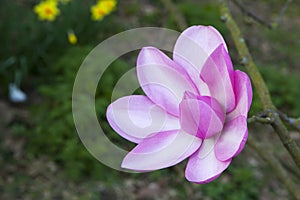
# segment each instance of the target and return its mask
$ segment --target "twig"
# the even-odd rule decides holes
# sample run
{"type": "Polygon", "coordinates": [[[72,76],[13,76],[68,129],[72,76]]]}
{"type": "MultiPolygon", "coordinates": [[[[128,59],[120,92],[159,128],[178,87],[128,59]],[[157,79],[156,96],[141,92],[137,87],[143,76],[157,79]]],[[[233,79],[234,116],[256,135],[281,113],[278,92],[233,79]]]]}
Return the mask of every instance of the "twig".
{"type": "Polygon", "coordinates": [[[248,124],[249,123],[258,122],[264,124],[271,124],[275,121],[274,120],[272,117],[271,112],[270,110],[266,110],[266,111],[261,112],[256,115],[253,116],[247,119],[248,124]]]}
{"type": "Polygon", "coordinates": [[[248,138],[247,142],[250,147],[264,160],[274,169],[274,171],[281,182],[285,185],[288,190],[296,199],[300,199],[300,191],[296,185],[292,180],[284,169],[281,164],[274,155],[266,151],[266,149],[260,146],[250,135],[248,138]]]}
{"type": "Polygon", "coordinates": [[[294,161],[300,170],[300,152],[299,148],[296,143],[291,137],[287,129],[280,118],[278,113],[275,110],[273,114],[274,118],[274,122],[272,125],[272,126],[276,132],[279,137],[281,141],[284,145],[292,157],[294,161]]]}
{"type": "Polygon", "coordinates": [[[281,164],[289,173],[293,175],[293,177],[294,177],[300,181],[300,171],[296,169],[295,168],[295,167],[290,164],[288,164],[290,163],[285,161],[287,160],[282,159],[278,159],[281,164]]]}
{"type": "Polygon", "coordinates": [[[249,123],[258,122],[264,124],[270,124],[272,123],[272,119],[269,117],[265,117],[253,116],[247,119],[248,124],[249,123]]]}
{"type": "Polygon", "coordinates": [[[257,67],[254,62],[246,44],[244,40],[240,30],[230,13],[226,0],[219,0],[221,5],[220,9],[222,17],[221,18],[225,22],[227,26],[230,31],[239,54],[239,55],[245,62],[243,63],[250,77],[259,97],[261,103],[264,110],[270,110],[270,115],[274,120],[272,124],[271,124],[274,129],[287,150],[292,157],[298,168],[300,169],[300,150],[295,141],[291,138],[289,133],[287,129],[284,125],[279,116],[273,103],[268,89],[257,67]]]}
{"type": "Polygon", "coordinates": [[[270,29],[274,29],[274,27],[272,26],[273,25],[265,21],[250,11],[245,8],[241,3],[236,0],[231,0],[240,10],[248,16],[252,18],[254,20],[261,24],[261,25],[265,26],[270,29]]]}
{"type": "Polygon", "coordinates": [[[278,111],[278,113],[281,119],[287,123],[287,124],[296,129],[299,131],[300,131],[300,117],[298,118],[293,118],[288,116],[284,113],[280,111],[278,111]]]}
{"type": "Polygon", "coordinates": [[[264,20],[256,15],[252,12],[248,10],[247,9],[244,5],[237,0],[231,0],[240,10],[248,16],[262,25],[267,27],[268,28],[272,30],[273,29],[277,28],[278,26],[281,22],[283,16],[284,16],[286,9],[287,11],[288,4],[292,2],[292,0],[287,0],[283,6],[278,14],[277,18],[276,19],[273,23],[269,23],[264,20]]]}
{"type": "Polygon", "coordinates": [[[273,24],[273,27],[277,27],[281,22],[283,16],[288,6],[288,4],[292,2],[292,0],[287,0],[283,6],[280,12],[279,12],[278,16],[276,20],[273,24]]]}

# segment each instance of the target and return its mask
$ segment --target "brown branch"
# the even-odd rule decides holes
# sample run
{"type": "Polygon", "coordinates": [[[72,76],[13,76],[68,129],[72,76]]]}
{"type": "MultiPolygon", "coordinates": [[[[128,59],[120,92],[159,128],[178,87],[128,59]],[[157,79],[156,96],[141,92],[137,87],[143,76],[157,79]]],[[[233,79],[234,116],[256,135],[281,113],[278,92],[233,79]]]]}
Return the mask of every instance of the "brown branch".
{"type": "Polygon", "coordinates": [[[277,18],[276,19],[273,23],[269,23],[264,20],[263,19],[259,17],[255,14],[247,9],[244,5],[237,0],[231,0],[243,13],[250,17],[257,22],[262,25],[272,30],[273,29],[277,28],[278,26],[281,22],[283,16],[284,16],[286,9],[287,11],[288,4],[292,2],[292,0],[287,0],[283,6],[278,14],[277,18]]]}
{"type": "Polygon", "coordinates": [[[260,122],[258,123],[266,124],[270,124],[272,123],[272,119],[268,117],[261,117],[257,116],[253,116],[247,119],[247,123],[260,122]]]}
{"type": "Polygon", "coordinates": [[[284,159],[278,159],[278,160],[281,164],[286,170],[287,172],[288,170],[289,174],[292,174],[295,179],[295,181],[300,181],[300,172],[297,168],[296,169],[294,165],[291,165],[291,163],[286,161],[286,159],[282,158],[284,159]]]}
{"type": "Polygon", "coordinates": [[[300,117],[298,118],[294,118],[290,117],[284,113],[279,111],[278,112],[278,113],[281,119],[287,123],[289,125],[299,131],[300,131],[300,117]]]}
{"type": "Polygon", "coordinates": [[[247,123],[260,122],[258,123],[267,124],[272,124],[274,122],[273,118],[269,117],[272,115],[270,115],[270,111],[268,110],[266,111],[265,111],[258,113],[258,114],[251,117],[247,119],[247,123]]]}
{"type": "Polygon", "coordinates": [[[243,37],[239,28],[230,13],[226,0],[220,0],[220,5],[221,3],[220,9],[222,17],[221,18],[225,22],[227,26],[230,31],[237,49],[240,56],[244,62],[244,65],[250,77],[259,97],[261,103],[264,110],[270,110],[270,116],[274,122],[271,124],[279,137],[281,141],[292,157],[294,161],[300,170],[300,150],[295,141],[291,138],[289,133],[287,129],[284,125],[276,111],[276,109],[273,103],[268,89],[257,67],[254,62],[250,53],[243,37]]]}
{"type": "Polygon", "coordinates": [[[291,194],[297,199],[300,199],[300,190],[299,190],[297,185],[294,183],[289,175],[282,166],[281,164],[274,155],[270,153],[264,148],[259,145],[256,141],[256,140],[251,137],[251,134],[248,138],[247,142],[250,147],[264,160],[271,166],[279,179],[286,187],[291,194]]]}
{"type": "Polygon", "coordinates": [[[274,27],[272,26],[273,25],[265,21],[250,11],[246,9],[247,8],[243,6],[245,5],[242,5],[239,1],[235,0],[231,0],[240,10],[248,16],[252,18],[252,19],[256,21],[262,25],[265,26],[270,29],[274,29],[274,27]]]}

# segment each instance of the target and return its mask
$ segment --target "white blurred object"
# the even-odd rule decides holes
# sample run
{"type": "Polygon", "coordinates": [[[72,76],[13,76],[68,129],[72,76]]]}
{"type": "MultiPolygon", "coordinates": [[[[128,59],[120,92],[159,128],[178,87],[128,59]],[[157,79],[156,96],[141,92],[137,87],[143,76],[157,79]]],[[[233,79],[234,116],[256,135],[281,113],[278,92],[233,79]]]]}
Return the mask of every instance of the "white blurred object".
{"type": "Polygon", "coordinates": [[[17,85],[13,83],[9,84],[9,97],[10,101],[16,103],[20,103],[26,101],[27,97],[27,95],[17,87],[17,85]]]}

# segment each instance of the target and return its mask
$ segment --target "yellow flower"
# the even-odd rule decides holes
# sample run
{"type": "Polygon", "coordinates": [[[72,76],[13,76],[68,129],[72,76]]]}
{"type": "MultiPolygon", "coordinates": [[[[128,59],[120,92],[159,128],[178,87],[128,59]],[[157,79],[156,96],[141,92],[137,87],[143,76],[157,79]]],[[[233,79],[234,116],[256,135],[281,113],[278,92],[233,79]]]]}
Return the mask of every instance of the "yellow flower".
{"type": "Polygon", "coordinates": [[[97,3],[99,3],[101,7],[103,7],[105,13],[108,14],[110,13],[115,9],[116,5],[117,2],[114,0],[102,0],[101,2],[101,0],[97,3]]]}
{"type": "Polygon", "coordinates": [[[46,1],[42,1],[34,7],[34,11],[38,16],[40,20],[43,20],[54,21],[58,14],[59,16],[60,12],[60,11],[57,6],[57,1],[49,0],[44,0],[46,1]]]}
{"type": "Polygon", "coordinates": [[[96,21],[98,21],[102,20],[104,16],[108,15],[110,13],[115,9],[116,5],[117,2],[114,0],[99,0],[97,4],[91,7],[90,12],[91,10],[92,15],[92,19],[96,21]]]}
{"type": "Polygon", "coordinates": [[[70,44],[75,45],[77,42],[77,38],[74,32],[73,31],[69,31],[68,34],[68,40],[70,44]]]}

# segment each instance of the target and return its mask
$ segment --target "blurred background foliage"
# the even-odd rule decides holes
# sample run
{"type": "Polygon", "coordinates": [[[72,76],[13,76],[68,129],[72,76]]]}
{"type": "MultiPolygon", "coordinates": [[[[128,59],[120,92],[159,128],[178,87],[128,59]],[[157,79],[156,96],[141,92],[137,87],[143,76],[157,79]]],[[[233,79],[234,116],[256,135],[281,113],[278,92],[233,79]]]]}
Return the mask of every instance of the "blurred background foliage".
{"type": "MultiPolygon", "coordinates": [[[[287,199],[287,194],[273,178],[263,173],[264,167],[260,165],[247,147],[222,176],[208,185],[197,185],[189,183],[173,168],[146,174],[128,174],[117,172],[103,165],[90,155],[80,141],[74,126],[71,107],[71,94],[76,73],[83,60],[96,45],[107,38],[122,31],[141,26],[158,26],[178,30],[173,17],[167,11],[159,0],[147,1],[130,0],[118,2],[116,10],[100,21],[91,21],[90,7],[97,1],[88,0],[78,1],[74,0],[60,6],[61,13],[54,22],[39,21],[32,8],[39,2],[35,0],[0,0],[0,15],[2,22],[0,26],[0,92],[2,123],[0,123],[0,175],[0,199],[16,199],[20,197],[27,199],[140,199],[179,199],[183,198],[196,199],[258,199],[265,195],[268,200],[279,195],[287,199]],[[12,82],[16,82],[28,96],[28,101],[20,104],[8,103],[8,84],[12,82]],[[67,32],[72,29],[79,40],[76,45],[68,44],[67,32]]],[[[245,33],[245,37],[267,83],[275,103],[279,109],[293,116],[300,116],[299,91],[300,80],[299,55],[300,50],[299,27],[300,17],[297,11],[300,7],[298,4],[289,7],[278,30],[270,30],[256,23],[242,14],[233,6],[234,13],[245,33]]],[[[101,126],[113,142],[127,149],[133,146],[114,133],[107,123],[105,116],[106,107],[110,102],[112,89],[122,74],[135,67],[136,51],[113,62],[100,81],[96,97],[96,108],[101,126]]],[[[176,0],[176,4],[185,17],[189,25],[201,24],[215,26],[223,35],[228,44],[235,67],[243,70],[228,31],[220,19],[217,5],[210,1],[182,1],[176,0]]],[[[263,0],[244,4],[270,22],[275,19],[284,2],[263,0]],[[272,10],[265,10],[266,6],[271,6],[272,10]]],[[[255,96],[250,114],[254,114],[260,111],[259,101],[255,96]]],[[[180,165],[182,173],[184,165],[180,165]]]]}

